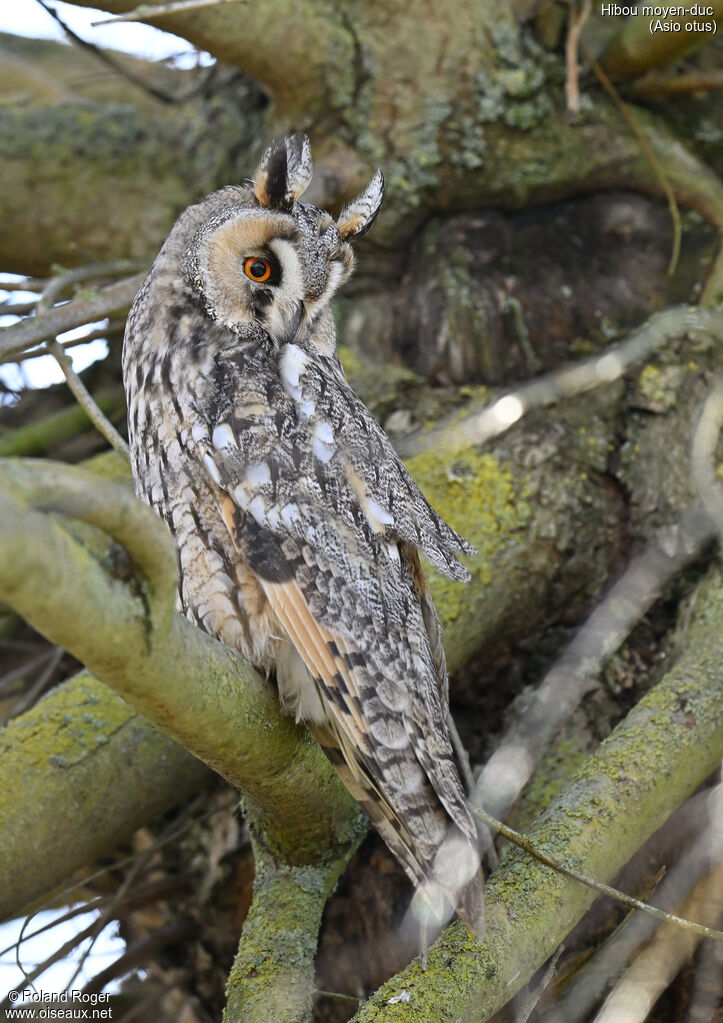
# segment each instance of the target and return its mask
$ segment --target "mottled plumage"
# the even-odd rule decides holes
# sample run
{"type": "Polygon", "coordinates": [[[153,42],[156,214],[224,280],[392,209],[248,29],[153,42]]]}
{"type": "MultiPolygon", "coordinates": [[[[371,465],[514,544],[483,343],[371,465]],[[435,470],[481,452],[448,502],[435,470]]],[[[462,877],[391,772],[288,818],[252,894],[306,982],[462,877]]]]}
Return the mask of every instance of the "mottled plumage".
{"type": "Polygon", "coordinates": [[[125,339],[124,363],[134,475],[138,494],[158,511],[176,537],[181,573],[180,602],[188,617],[276,677],[282,705],[311,728],[391,849],[443,920],[455,907],[478,934],[483,929],[483,899],[475,828],[453,758],[446,721],[447,679],[438,618],[424,583],[417,551],[454,580],[468,577],[456,556],[473,551],[432,509],[396,455],[386,435],[348,385],[338,359],[330,299],[354,267],[349,239],[362,235],[374,222],[384,193],[381,173],[334,221],[329,214],[298,200],[312,173],[308,140],[295,136],[269,148],[251,185],[223,189],[182,213],[131,308],[125,339]]]}

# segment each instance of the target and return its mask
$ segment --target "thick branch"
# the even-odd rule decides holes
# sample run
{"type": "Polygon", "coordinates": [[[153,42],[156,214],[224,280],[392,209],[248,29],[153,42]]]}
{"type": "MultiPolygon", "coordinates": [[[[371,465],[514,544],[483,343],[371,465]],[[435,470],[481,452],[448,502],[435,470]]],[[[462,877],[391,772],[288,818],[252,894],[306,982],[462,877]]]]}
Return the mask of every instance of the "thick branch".
{"type": "MultiPolygon", "coordinates": [[[[228,980],[224,1023],[307,1023],[310,1017],[314,992],[315,957],[322,914],[327,900],[348,860],[346,851],[323,866],[299,866],[279,865],[256,841],[254,849],[255,873],[253,901],[244,924],[239,950],[228,980]]],[[[358,838],[362,837],[365,829],[359,829],[358,838]]]]}
{"type": "MultiPolygon", "coordinates": [[[[637,706],[581,769],[576,779],[531,828],[527,836],[541,850],[598,879],[609,881],[644,841],[660,827],[675,808],[716,768],[723,753],[723,581],[716,567],[699,597],[690,631],[688,649],[673,670],[637,706]]],[[[484,942],[478,944],[461,924],[452,925],[430,951],[428,972],[422,974],[417,961],[378,990],[354,1018],[354,1023],[407,1021],[411,1010],[417,1023],[464,1021],[483,1023],[518,991],[548,958],[591,904],[594,896],[588,889],[539,864],[528,854],[516,850],[506,856],[488,884],[488,933],[484,942]]]]}
{"type": "Polygon", "coordinates": [[[107,853],[147,821],[186,800],[207,778],[210,772],[184,749],[160,733],[104,685],[85,671],[52,692],[31,710],[0,731],[0,756],[4,780],[0,788],[0,818],[3,824],[0,846],[0,919],[16,913],[40,894],[52,890],[78,868],[107,853]]]}
{"type": "MultiPolygon", "coordinates": [[[[661,19],[666,25],[680,25],[680,30],[657,31],[651,32],[650,27],[651,19],[641,13],[635,14],[625,21],[621,30],[613,39],[602,61],[605,70],[613,76],[621,78],[634,77],[651,69],[663,66],[689,54],[702,45],[714,39],[714,27],[701,31],[686,29],[686,24],[713,25],[723,22],[723,0],[716,0],[712,3],[713,17],[693,17],[688,14],[682,18],[674,14],[661,19]]],[[[689,12],[691,4],[686,5],[689,12]]]]}

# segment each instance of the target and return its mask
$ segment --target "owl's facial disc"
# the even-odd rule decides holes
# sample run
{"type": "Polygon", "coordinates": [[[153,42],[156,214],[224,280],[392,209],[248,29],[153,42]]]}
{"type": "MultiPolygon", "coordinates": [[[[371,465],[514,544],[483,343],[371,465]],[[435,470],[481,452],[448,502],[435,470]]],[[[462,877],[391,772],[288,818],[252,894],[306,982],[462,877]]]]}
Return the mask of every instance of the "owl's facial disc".
{"type": "Polygon", "coordinates": [[[194,286],[200,290],[210,315],[237,333],[254,334],[263,329],[278,345],[296,335],[304,313],[305,278],[298,252],[299,236],[298,228],[290,217],[251,209],[236,209],[200,237],[195,256],[190,266],[194,286]]]}
{"type": "Polygon", "coordinates": [[[350,273],[354,262],[351,247],[341,239],[338,229],[328,214],[306,204],[296,203],[289,213],[242,207],[228,208],[206,225],[200,234],[187,268],[194,286],[201,294],[209,315],[240,335],[257,336],[260,330],[279,346],[302,337],[327,308],[333,295],[350,273]]]}

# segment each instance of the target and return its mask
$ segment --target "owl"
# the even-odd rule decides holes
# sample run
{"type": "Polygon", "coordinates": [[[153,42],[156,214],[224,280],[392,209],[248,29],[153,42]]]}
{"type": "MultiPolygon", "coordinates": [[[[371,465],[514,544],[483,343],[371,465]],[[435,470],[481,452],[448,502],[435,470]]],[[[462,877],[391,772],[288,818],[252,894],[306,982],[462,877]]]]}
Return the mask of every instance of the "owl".
{"type": "Polygon", "coordinates": [[[220,189],[180,215],[131,307],[125,335],[123,365],[129,413],[129,435],[136,492],[165,520],[176,541],[180,571],[180,605],[187,617],[276,679],[281,706],[309,726],[344,781],[413,882],[427,915],[441,924],[456,910],[478,936],[483,930],[484,906],[476,830],[455,763],[447,726],[448,685],[439,621],[420,567],[420,550],[434,567],[457,581],[469,578],[457,555],[475,552],[431,507],[401,462],[384,432],[347,383],[337,352],[330,300],[354,269],[351,241],[370,229],[381,207],[385,180],[378,170],[365,190],[334,219],[328,212],[299,200],[313,171],[308,138],[296,134],[269,147],[251,183],[220,189]]]}

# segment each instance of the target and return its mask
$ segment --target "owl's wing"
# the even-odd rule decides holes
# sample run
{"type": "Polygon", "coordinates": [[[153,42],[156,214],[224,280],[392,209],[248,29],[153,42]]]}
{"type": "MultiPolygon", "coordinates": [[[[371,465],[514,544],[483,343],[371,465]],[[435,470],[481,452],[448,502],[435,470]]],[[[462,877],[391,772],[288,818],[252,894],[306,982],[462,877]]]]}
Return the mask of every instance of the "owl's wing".
{"type": "Polygon", "coordinates": [[[339,750],[351,781],[361,789],[373,820],[417,884],[436,881],[477,931],[483,906],[476,875],[476,831],[454,763],[437,676],[439,668],[438,634],[431,638],[424,620],[432,607],[423,588],[416,552],[417,545],[450,576],[465,577],[455,555],[470,549],[431,509],[391,448],[384,434],[334,366],[311,358],[295,345],[286,345],[275,368],[272,354],[232,349],[217,359],[207,432],[199,428],[193,439],[221,495],[221,513],[242,559],[257,576],[272,607],[314,679],[327,716],[316,729],[339,750]]]}

